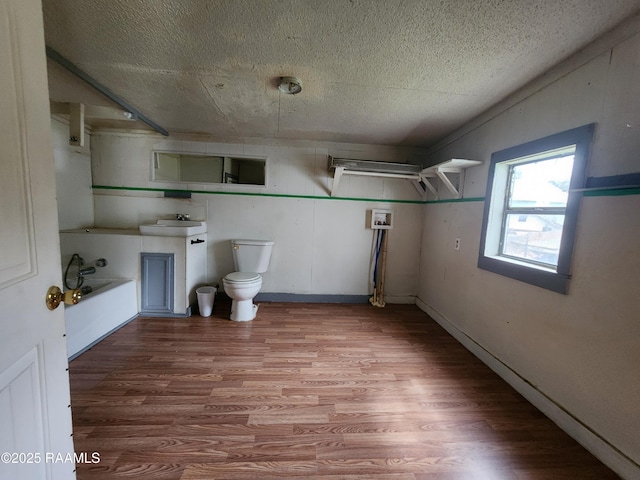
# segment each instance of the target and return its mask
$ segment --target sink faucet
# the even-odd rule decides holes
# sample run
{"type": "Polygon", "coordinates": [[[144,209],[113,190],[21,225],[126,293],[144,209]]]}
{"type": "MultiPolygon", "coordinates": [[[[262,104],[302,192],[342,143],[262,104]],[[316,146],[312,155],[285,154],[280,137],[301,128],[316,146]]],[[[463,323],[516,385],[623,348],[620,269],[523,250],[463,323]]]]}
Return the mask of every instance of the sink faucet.
{"type": "Polygon", "coordinates": [[[177,214],[176,215],[176,219],[182,221],[187,221],[190,219],[190,215],[188,214],[183,214],[179,213],[177,214]]]}

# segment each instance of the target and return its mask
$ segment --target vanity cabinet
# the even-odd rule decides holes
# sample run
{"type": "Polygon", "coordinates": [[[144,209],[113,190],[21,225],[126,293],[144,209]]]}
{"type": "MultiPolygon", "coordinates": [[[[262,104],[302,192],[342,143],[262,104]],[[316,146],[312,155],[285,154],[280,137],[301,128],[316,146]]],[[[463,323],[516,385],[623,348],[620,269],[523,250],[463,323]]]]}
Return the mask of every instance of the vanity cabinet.
{"type": "MultiPolygon", "coordinates": [[[[198,300],[195,291],[198,286],[206,283],[207,265],[207,250],[206,233],[184,237],[142,235],[142,255],[149,254],[168,254],[173,255],[173,272],[172,276],[173,284],[172,288],[173,302],[171,309],[166,312],[178,315],[190,315],[190,306],[198,300]]],[[[160,289],[166,287],[167,283],[157,278],[151,279],[145,279],[145,270],[143,265],[142,276],[142,290],[145,286],[154,288],[154,299],[160,294],[160,289]]],[[[161,265],[154,265],[156,273],[151,273],[154,277],[158,277],[163,271],[161,265]]]]}

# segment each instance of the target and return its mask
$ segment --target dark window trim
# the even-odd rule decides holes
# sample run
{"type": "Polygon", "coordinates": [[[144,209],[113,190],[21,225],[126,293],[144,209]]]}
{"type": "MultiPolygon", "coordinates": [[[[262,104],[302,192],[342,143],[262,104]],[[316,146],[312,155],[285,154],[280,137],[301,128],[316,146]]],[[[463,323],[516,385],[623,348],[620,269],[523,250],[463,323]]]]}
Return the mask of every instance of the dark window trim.
{"type": "Polygon", "coordinates": [[[498,151],[492,155],[487,183],[478,261],[479,268],[559,293],[566,294],[571,270],[571,264],[581,193],[575,191],[584,188],[589,151],[595,127],[594,123],[498,151]],[[487,232],[496,165],[502,162],[569,145],[576,145],[573,170],[570,184],[557,268],[555,272],[538,268],[533,265],[527,265],[485,255],[487,232]]]}

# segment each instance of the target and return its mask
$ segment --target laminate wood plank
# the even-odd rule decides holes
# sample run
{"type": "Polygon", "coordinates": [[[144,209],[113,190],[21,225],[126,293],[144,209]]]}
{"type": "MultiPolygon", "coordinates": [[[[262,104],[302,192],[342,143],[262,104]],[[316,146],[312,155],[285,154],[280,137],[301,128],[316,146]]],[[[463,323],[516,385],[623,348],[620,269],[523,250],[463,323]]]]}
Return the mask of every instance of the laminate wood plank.
{"type": "Polygon", "coordinates": [[[227,449],[229,462],[271,462],[294,461],[306,462],[307,461],[315,461],[317,457],[316,450],[318,447],[323,445],[333,449],[341,449],[343,446],[339,439],[328,440],[323,438],[290,438],[286,439],[274,438],[260,441],[256,440],[253,444],[249,444],[232,446],[227,449]]]}
{"type": "Polygon", "coordinates": [[[125,438],[113,437],[109,438],[89,437],[84,440],[83,444],[92,451],[109,452],[116,452],[120,455],[128,455],[134,451],[150,455],[157,453],[165,456],[171,452],[182,455],[203,455],[226,456],[227,450],[234,447],[245,446],[255,441],[254,436],[228,436],[224,435],[198,436],[175,435],[169,436],[146,436],[127,437],[125,438]]]}
{"type": "MultiPolygon", "coordinates": [[[[486,429],[479,428],[476,432],[468,429],[464,430],[418,430],[395,432],[390,431],[358,433],[347,432],[343,433],[345,445],[372,445],[379,446],[384,445],[419,444],[430,445],[434,444],[443,447],[450,447],[467,446],[471,450],[476,447],[485,448],[493,445],[490,441],[482,442],[477,441],[482,439],[487,440],[490,436],[490,432],[486,429]]],[[[509,445],[513,444],[520,445],[527,442],[534,444],[537,440],[529,432],[521,431],[503,432],[495,437],[500,439],[499,445],[509,445]]]]}
{"type": "MultiPolygon", "coordinates": [[[[370,475],[362,475],[356,474],[354,475],[318,475],[314,477],[313,476],[314,480],[368,480],[372,478],[370,475]]],[[[375,476],[375,480],[415,480],[415,475],[410,473],[399,473],[397,474],[381,474],[375,476]]]]}
{"type": "Polygon", "coordinates": [[[514,473],[507,467],[502,468],[484,465],[480,462],[474,462],[468,459],[453,457],[426,456],[410,457],[395,457],[352,459],[324,460],[318,460],[318,473],[324,475],[367,475],[371,478],[376,478],[377,475],[394,472],[399,473],[411,473],[415,474],[424,472],[443,473],[462,471],[474,472],[478,478],[505,479],[517,480],[514,473]],[[487,476],[487,472],[491,472],[491,476],[487,476]]]}
{"type": "Polygon", "coordinates": [[[173,422],[174,424],[185,425],[189,425],[198,424],[202,425],[221,424],[235,424],[248,425],[248,420],[249,416],[248,414],[233,412],[221,414],[217,414],[204,411],[202,414],[181,415],[174,417],[173,422]]]}
{"type": "Polygon", "coordinates": [[[596,480],[612,478],[611,471],[601,465],[590,465],[584,466],[557,468],[546,468],[514,469],[517,480],[596,480]]]}
{"type": "Polygon", "coordinates": [[[123,394],[118,395],[92,392],[90,393],[78,394],[74,396],[74,404],[76,407],[101,406],[99,405],[109,406],[122,405],[126,406],[131,405],[142,405],[145,401],[147,397],[145,396],[138,396],[123,394]]]}
{"type": "Polygon", "coordinates": [[[151,465],[158,464],[175,464],[183,466],[196,463],[207,463],[212,464],[219,463],[224,464],[229,455],[224,451],[216,450],[209,448],[202,448],[201,444],[196,443],[192,445],[186,445],[192,449],[186,451],[182,449],[166,448],[155,447],[155,448],[142,449],[138,448],[123,452],[118,459],[118,464],[147,464],[151,465]]]}
{"type": "Polygon", "coordinates": [[[502,469],[478,468],[477,467],[473,469],[453,469],[447,472],[414,473],[414,480],[518,480],[516,476],[510,471],[502,469]]]}
{"type": "Polygon", "coordinates": [[[249,417],[248,424],[253,425],[285,425],[308,424],[328,424],[329,414],[318,412],[306,412],[308,413],[288,414],[284,415],[264,414],[260,413],[250,414],[249,417]]]}
{"type": "Polygon", "coordinates": [[[184,466],[175,464],[145,463],[129,464],[119,463],[107,465],[101,463],[97,465],[79,464],[76,473],[77,478],[87,478],[93,480],[134,479],[175,480],[181,480],[185,470],[184,466]]]}
{"type": "Polygon", "coordinates": [[[476,417],[469,419],[461,418],[457,415],[449,418],[441,418],[427,419],[421,414],[414,415],[404,414],[342,414],[330,415],[328,424],[320,426],[299,424],[294,426],[295,431],[301,433],[317,433],[330,432],[353,433],[374,433],[403,432],[409,434],[416,431],[439,431],[443,432],[454,431],[464,432],[469,436],[473,432],[480,431],[483,437],[492,440],[495,432],[487,422],[482,419],[476,417]]]}
{"type": "Polygon", "coordinates": [[[219,479],[234,480],[278,480],[284,478],[292,480],[307,480],[315,478],[316,468],[316,460],[300,461],[295,459],[294,461],[226,462],[219,465],[211,464],[196,464],[187,466],[179,480],[215,480],[219,479]]]}
{"type": "Polygon", "coordinates": [[[110,381],[142,381],[146,380],[155,381],[161,380],[174,381],[194,380],[211,381],[219,381],[223,380],[223,375],[216,373],[209,373],[201,372],[199,373],[187,371],[183,373],[175,373],[177,372],[167,373],[155,370],[149,371],[142,371],[137,372],[132,368],[130,368],[125,372],[107,375],[106,379],[110,381]]]}
{"type": "Polygon", "coordinates": [[[77,452],[98,451],[103,455],[100,464],[78,464],[77,480],[148,478],[163,480],[267,480],[271,479],[340,480],[463,480],[616,479],[615,475],[520,396],[414,305],[390,305],[383,309],[364,305],[263,303],[255,320],[245,324],[228,321],[228,304],[217,302],[212,317],[166,318],[137,318],[70,363],[70,376],[75,445],[77,452]]]}

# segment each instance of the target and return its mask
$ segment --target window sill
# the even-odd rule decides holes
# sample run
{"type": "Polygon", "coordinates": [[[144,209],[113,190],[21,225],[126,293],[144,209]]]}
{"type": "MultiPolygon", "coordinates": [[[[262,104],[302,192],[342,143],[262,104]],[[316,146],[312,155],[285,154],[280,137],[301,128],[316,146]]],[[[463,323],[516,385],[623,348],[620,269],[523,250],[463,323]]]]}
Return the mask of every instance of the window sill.
{"type": "Polygon", "coordinates": [[[557,273],[555,269],[550,267],[545,267],[541,265],[536,264],[518,260],[514,258],[496,255],[490,255],[486,257],[498,261],[506,262],[511,264],[518,265],[525,268],[530,268],[539,270],[551,273],[557,273]]]}
{"type": "Polygon", "coordinates": [[[566,275],[560,274],[551,269],[503,257],[485,256],[480,256],[478,260],[478,268],[502,275],[513,279],[559,293],[566,295],[569,277],[566,275]]]}

